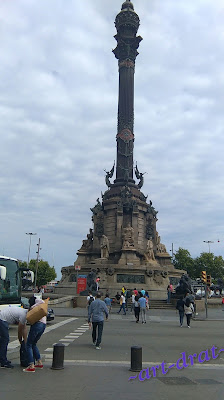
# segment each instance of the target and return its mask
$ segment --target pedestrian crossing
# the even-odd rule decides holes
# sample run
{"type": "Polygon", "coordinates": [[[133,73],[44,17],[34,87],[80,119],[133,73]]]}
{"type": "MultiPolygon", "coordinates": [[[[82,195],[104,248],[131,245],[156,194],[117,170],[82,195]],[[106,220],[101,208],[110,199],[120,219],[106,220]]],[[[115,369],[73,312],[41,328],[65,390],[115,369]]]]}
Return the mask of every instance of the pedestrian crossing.
{"type": "MultiPolygon", "coordinates": [[[[87,322],[80,327],[77,328],[73,331],[65,335],[64,338],[59,339],[59,342],[65,346],[67,347],[81,336],[88,330],[89,330],[89,325],[87,322]]],[[[44,350],[44,354],[43,355],[46,361],[51,361],[53,357],[53,348],[56,343],[54,343],[51,348],[48,348],[44,350]]]]}
{"type": "MultiPolygon", "coordinates": [[[[57,323],[45,328],[44,334],[46,334],[53,330],[54,330],[64,325],[74,321],[78,319],[79,318],[72,317],[57,323]]],[[[18,347],[20,347],[20,343],[18,339],[17,340],[11,341],[8,346],[8,350],[11,351],[15,350],[18,347]]]]}

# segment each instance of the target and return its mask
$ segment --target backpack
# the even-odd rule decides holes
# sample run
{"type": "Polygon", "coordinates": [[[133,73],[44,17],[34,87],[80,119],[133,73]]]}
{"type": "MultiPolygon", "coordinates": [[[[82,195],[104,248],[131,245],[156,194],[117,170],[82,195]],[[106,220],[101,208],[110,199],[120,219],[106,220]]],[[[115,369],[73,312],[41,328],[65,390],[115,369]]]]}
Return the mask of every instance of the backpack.
{"type": "Polygon", "coordinates": [[[25,368],[28,367],[29,363],[28,364],[27,353],[25,343],[24,341],[21,342],[20,351],[20,365],[25,368]]]}
{"type": "Polygon", "coordinates": [[[94,301],[94,297],[92,296],[91,295],[88,303],[89,305],[94,301]]]}

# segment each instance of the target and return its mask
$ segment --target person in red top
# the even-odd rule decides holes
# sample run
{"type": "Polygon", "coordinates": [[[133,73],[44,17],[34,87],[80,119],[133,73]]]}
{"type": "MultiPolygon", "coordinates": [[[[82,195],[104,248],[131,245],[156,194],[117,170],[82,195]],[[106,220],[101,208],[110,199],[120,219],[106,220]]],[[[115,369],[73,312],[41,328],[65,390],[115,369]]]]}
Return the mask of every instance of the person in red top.
{"type": "Polygon", "coordinates": [[[98,292],[99,288],[100,278],[99,276],[96,280],[97,290],[98,292]]]}
{"type": "Polygon", "coordinates": [[[138,294],[138,292],[136,288],[135,287],[133,291],[135,295],[136,297],[138,294]]]}

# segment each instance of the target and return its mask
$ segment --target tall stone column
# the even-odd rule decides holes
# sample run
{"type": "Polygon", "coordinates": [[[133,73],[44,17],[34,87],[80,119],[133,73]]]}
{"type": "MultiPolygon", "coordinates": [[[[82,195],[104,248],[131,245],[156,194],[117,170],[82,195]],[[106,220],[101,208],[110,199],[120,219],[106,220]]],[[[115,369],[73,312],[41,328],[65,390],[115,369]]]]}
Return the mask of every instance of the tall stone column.
{"type": "Polygon", "coordinates": [[[140,24],[138,15],[135,13],[133,5],[130,1],[125,1],[122,6],[121,11],[117,16],[115,20],[115,24],[117,31],[115,38],[117,41],[117,47],[112,51],[118,60],[119,74],[119,90],[118,111],[117,144],[116,178],[113,184],[124,185],[131,183],[136,183],[133,179],[133,159],[134,137],[134,83],[135,61],[138,54],[137,50],[142,39],[140,36],[136,36],[140,24]]]}

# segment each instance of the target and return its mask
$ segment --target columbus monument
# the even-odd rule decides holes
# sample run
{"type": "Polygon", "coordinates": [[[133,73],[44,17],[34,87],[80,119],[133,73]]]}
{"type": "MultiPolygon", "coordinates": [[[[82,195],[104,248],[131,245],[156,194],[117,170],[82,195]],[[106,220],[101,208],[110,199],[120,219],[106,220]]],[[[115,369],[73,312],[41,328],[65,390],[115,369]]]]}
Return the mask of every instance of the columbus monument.
{"type": "Polygon", "coordinates": [[[75,266],[81,266],[81,274],[87,275],[87,289],[94,289],[95,279],[100,278],[100,290],[108,289],[111,295],[115,295],[123,285],[130,289],[136,288],[149,290],[151,299],[166,299],[166,290],[171,278],[179,279],[184,271],[176,270],[171,263],[171,258],[161,240],[156,228],[157,216],[158,211],[154,208],[152,201],[147,199],[142,190],[144,182],[144,173],[140,172],[137,164],[133,165],[134,137],[134,84],[135,64],[139,46],[142,37],[137,35],[140,21],[131,1],[125,1],[122,5],[121,10],[115,20],[117,46],[113,51],[114,55],[118,61],[119,73],[119,92],[117,130],[116,138],[117,146],[117,153],[116,162],[109,171],[105,171],[105,181],[107,189],[96,202],[91,209],[93,226],[89,231],[80,248],[77,252],[77,258],[73,266],[62,268],[62,279],[59,285],[67,289],[72,288],[74,294],[76,283],[76,273],[75,266]]]}

